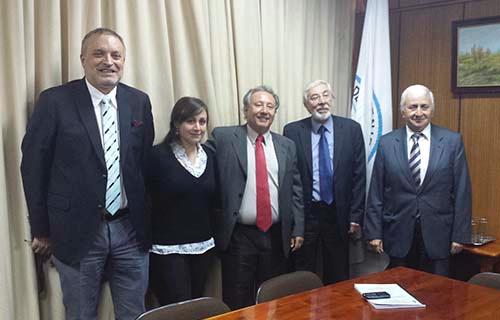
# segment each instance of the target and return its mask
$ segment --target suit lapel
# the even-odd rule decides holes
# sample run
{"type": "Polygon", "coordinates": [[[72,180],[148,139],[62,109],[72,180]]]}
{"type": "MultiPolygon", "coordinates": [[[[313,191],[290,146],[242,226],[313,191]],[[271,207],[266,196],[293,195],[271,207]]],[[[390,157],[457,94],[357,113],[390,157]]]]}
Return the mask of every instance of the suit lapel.
{"type": "Polygon", "coordinates": [[[232,140],[232,144],[239,161],[241,167],[246,177],[247,174],[247,134],[246,125],[244,125],[236,128],[234,132],[234,136],[232,140]]]}
{"type": "Polygon", "coordinates": [[[299,132],[299,140],[302,146],[302,148],[297,148],[297,151],[298,150],[302,149],[305,154],[307,165],[308,171],[311,177],[312,177],[312,156],[311,137],[311,133],[312,127],[310,118],[305,118],[307,119],[302,120],[300,124],[301,124],[301,129],[299,132]]]}
{"type": "Polygon", "coordinates": [[[75,89],[76,92],[75,97],[75,102],[80,116],[84,126],[88,134],[97,156],[103,166],[106,167],[105,162],[103,149],[101,139],[93,106],[91,97],[87,87],[83,78],[77,85],[75,89]]]}
{"type": "Polygon", "coordinates": [[[271,132],[276,156],[278,164],[278,176],[279,186],[283,185],[283,181],[285,174],[285,169],[287,157],[287,151],[285,147],[282,143],[281,137],[276,134],[271,132]]]}
{"type": "Polygon", "coordinates": [[[344,129],[343,125],[338,122],[340,121],[335,121],[336,117],[332,116],[334,132],[334,141],[333,164],[334,172],[336,171],[339,165],[340,159],[341,150],[343,149],[343,142],[347,139],[343,139],[341,138],[345,135],[343,131],[344,129]]]}
{"type": "Polygon", "coordinates": [[[415,182],[414,182],[410,172],[408,161],[407,139],[406,138],[406,127],[398,129],[399,133],[395,138],[394,147],[394,151],[395,157],[404,175],[412,186],[415,186],[415,182]]]}
{"type": "Polygon", "coordinates": [[[129,136],[131,128],[132,118],[132,114],[130,102],[131,102],[131,97],[128,96],[128,92],[124,91],[120,85],[118,85],[116,95],[118,107],[119,128],[120,140],[120,159],[125,159],[129,143],[129,136]]]}
{"type": "Polygon", "coordinates": [[[420,189],[423,189],[424,187],[431,179],[432,174],[435,172],[437,164],[438,164],[442,155],[444,148],[442,140],[443,138],[438,129],[437,129],[431,125],[431,133],[430,150],[428,167],[422,184],[420,189]]]}

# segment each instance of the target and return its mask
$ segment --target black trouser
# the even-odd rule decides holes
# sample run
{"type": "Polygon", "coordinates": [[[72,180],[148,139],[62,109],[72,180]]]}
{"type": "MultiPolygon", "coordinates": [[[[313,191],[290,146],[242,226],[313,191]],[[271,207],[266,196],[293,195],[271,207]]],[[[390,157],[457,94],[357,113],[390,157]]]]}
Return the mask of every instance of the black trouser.
{"type": "Polygon", "coordinates": [[[444,276],[448,276],[449,272],[449,258],[441,259],[430,259],[427,255],[422,235],[420,219],[418,217],[415,226],[414,235],[411,248],[406,257],[400,258],[394,257],[390,257],[390,263],[389,268],[392,268],[400,266],[408,267],[419,270],[444,276]]]}
{"type": "Polygon", "coordinates": [[[286,260],[283,252],[281,236],[281,224],[275,224],[266,232],[260,231],[257,227],[248,225],[236,224],[232,234],[228,249],[221,255],[222,261],[223,300],[233,310],[255,304],[256,290],[262,282],[276,276],[286,272],[286,260]]]}
{"type": "Polygon", "coordinates": [[[162,255],[150,253],[150,287],[161,305],[163,305],[191,299],[203,296],[204,287],[208,272],[212,263],[213,249],[201,254],[174,254],[162,255]]]}
{"type": "Polygon", "coordinates": [[[348,279],[349,277],[349,245],[346,234],[344,238],[339,233],[340,228],[337,217],[335,204],[329,205],[320,202],[312,204],[310,212],[306,217],[305,222],[305,230],[303,246],[293,254],[295,266],[295,270],[305,270],[314,272],[320,276],[321,272],[318,263],[318,255],[321,254],[322,260],[323,281],[325,285],[348,279]]]}

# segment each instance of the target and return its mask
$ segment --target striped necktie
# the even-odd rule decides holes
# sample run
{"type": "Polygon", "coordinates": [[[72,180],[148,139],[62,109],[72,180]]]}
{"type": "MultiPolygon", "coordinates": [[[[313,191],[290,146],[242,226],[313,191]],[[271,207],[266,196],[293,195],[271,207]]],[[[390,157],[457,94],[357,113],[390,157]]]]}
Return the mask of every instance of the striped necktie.
{"type": "Polygon", "coordinates": [[[419,138],[423,135],[420,133],[415,133],[411,136],[412,142],[413,140],[413,145],[410,152],[409,163],[410,171],[413,178],[415,182],[415,186],[418,188],[420,186],[421,182],[420,171],[421,157],[420,150],[418,142],[419,138]]]}
{"type": "Polygon", "coordinates": [[[112,215],[116,213],[120,207],[121,203],[120,159],[120,155],[117,126],[117,114],[111,105],[111,101],[106,97],[100,102],[102,120],[103,140],[103,144],[105,159],[107,170],[106,203],[106,210],[112,215]]]}

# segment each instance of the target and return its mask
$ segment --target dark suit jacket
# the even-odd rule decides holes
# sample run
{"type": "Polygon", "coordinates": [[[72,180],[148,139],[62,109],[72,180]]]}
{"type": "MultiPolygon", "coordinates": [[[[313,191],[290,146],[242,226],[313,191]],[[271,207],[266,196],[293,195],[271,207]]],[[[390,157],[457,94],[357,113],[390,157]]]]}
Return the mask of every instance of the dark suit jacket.
{"type": "MultiPolygon", "coordinates": [[[[363,225],[364,210],[366,191],[366,171],[364,142],[360,125],[351,119],[336,116],[332,116],[334,129],[334,174],[335,200],[339,225],[342,230],[338,230],[342,238],[347,240],[347,236],[351,221],[363,225]]],[[[311,132],[312,128],[311,117],[287,124],[284,128],[284,135],[294,141],[297,147],[299,169],[303,185],[305,214],[306,220],[309,215],[312,201],[312,185],[313,187],[311,132]]]]}
{"type": "MultiPolygon", "coordinates": [[[[21,166],[21,170],[28,209],[32,235],[36,237],[49,237],[52,243],[54,255],[65,263],[77,263],[88,247],[102,218],[101,211],[105,204],[106,177],[107,173],[102,145],[92,101],[84,79],[79,79],[60,86],[51,88],[41,93],[29,123],[22,145],[23,156],[21,166]]],[[[117,98],[119,118],[121,168],[130,212],[130,218],[139,240],[145,248],[149,247],[149,229],[145,217],[143,166],[144,157],[151,147],[154,135],[150,101],[147,94],[120,83],[117,88],[117,98]]]]}
{"type": "MultiPolygon", "coordinates": [[[[227,250],[237,218],[246,184],[247,174],[247,132],[246,125],[241,126],[215,128],[212,133],[212,139],[207,143],[216,150],[216,156],[218,171],[218,182],[220,186],[222,211],[216,220],[216,245],[221,250],[227,250]]],[[[296,151],[294,143],[288,139],[275,133],[271,133],[279,168],[278,172],[279,186],[279,214],[281,219],[283,247],[285,256],[289,254],[291,237],[304,236],[304,224],[302,192],[296,157],[296,151]]]]}
{"type": "Polygon", "coordinates": [[[422,234],[427,254],[432,259],[443,259],[449,256],[451,242],[466,243],[470,242],[471,198],[471,187],[464,147],[460,135],[447,129],[432,125],[428,168],[422,184],[417,190],[409,169],[405,127],[399,129],[385,135],[381,138],[374,165],[368,199],[366,222],[366,239],[383,239],[384,250],[392,257],[405,257],[408,253],[412,243],[417,212],[420,214],[422,234]]]}

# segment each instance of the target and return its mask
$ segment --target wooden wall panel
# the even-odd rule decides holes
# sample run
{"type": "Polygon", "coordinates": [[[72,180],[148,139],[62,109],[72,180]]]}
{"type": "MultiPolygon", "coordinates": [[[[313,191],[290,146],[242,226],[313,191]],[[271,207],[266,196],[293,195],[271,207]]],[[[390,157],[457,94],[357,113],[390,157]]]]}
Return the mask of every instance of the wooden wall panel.
{"type": "Polygon", "coordinates": [[[436,109],[433,122],[456,131],[458,130],[458,113],[459,101],[453,97],[450,89],[451,73],[451,22],[462,18],[462,5],[450,5],[445,6],[406,11],[401,12],[399,79],[399,87],[401,91],[410,85],[418,83],[428,87],[434,92],[436,109]]]}
{"type": "Polygon", "coordinates": [[[390,12],[390,32],[391,54],[391,75],[392,79],[391,83],[392,89],[392,95],[393,117],[393,128],[396,128],[398,125],[399,105],[399,98],[400,94],[399,83],[399,61],[400,19],[400,12],[390,12]]]}
{"type": "MultiPolygon", "coordinates": [[[[461,130],[464,140],[472,179],[473,193],[473,215],[477,217],[487,217],[489,221],[488,231],[500,239],[500,167],[499,163],[500,157],[500,97],[486,98],[470,97],[464,96],[461,100],[462,107],[461,122],[461,130]]],[[[500,15],[500,1],[496,0],[474,1],[465,5],[465,19],[470,19],[496,15],[500,15]]]]}
{"type": "MultiPolygon", "coordinates": [[[[405,7],[430,4],[449,3],[454,1],[453,0],[400,0],[400,6],[401,8],[405,7]]],[[[457,2],[461,0],[455,0],[457,2]]]]}

